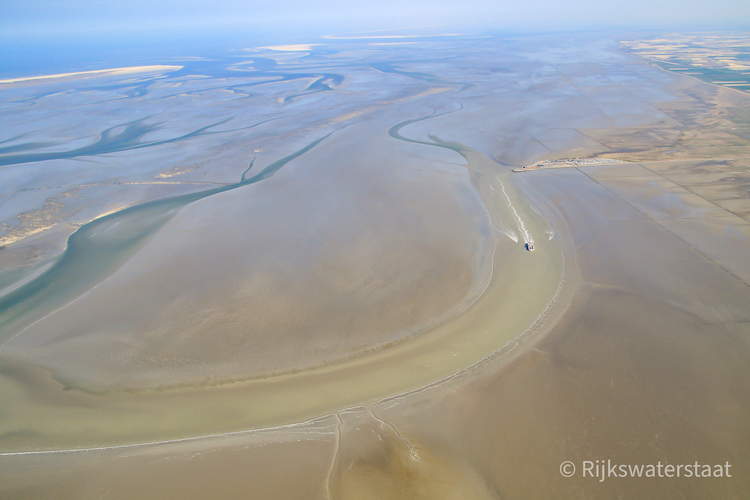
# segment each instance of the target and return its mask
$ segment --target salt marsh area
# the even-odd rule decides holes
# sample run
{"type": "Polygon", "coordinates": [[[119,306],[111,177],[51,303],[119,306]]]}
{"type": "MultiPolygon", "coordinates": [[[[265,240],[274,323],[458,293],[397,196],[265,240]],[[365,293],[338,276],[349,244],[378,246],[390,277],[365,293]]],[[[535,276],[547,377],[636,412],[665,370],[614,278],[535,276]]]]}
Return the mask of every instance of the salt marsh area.
{"type": "Polygon", "coordinates": [[[324,38],[308,45],[238,48],[205,58],[172,58],[102,73],[71,71],[57,78],[6,78],[0,85],[4,125],[0,143],[0,402],[0,493],[3,497],[120,498],[598,498],[622,495],[676,497],[688,481],[595,481],[558,474],[560,462],[615,457],[633,463],[733,462],[735,476],[690,483],[699,498],[745,496],[750,463],[750,287],[750,205],[745,194],[750,172],[750,97],[663,70],[620,50],[617,39],[577,34],[569,37],[413,36],[383,44],[368,38],[324,38]],[[515,173],[511,169],[547,159],[611,157],[621,163],[515,173]]]}

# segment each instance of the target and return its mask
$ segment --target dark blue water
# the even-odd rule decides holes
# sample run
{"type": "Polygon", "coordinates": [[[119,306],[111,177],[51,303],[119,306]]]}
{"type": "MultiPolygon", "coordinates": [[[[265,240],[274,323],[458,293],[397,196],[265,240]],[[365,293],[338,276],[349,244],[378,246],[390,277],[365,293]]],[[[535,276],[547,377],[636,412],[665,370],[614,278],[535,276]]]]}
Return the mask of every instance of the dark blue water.
{"type": "Polygon", "coordinates": [[[207,29],[187,28],[181,29],[120,32],[110,34],[99,31],[86,34],[45,34],[38,31],[28,35],[0,33],[0,78],[10,78],[62,73],[154,64],[166,64],[185,57],[222,57],[239,48],[279,44],[309,43],[313,37],[281,28],[265,29],[257,27],[222,29],[207,29]]]}

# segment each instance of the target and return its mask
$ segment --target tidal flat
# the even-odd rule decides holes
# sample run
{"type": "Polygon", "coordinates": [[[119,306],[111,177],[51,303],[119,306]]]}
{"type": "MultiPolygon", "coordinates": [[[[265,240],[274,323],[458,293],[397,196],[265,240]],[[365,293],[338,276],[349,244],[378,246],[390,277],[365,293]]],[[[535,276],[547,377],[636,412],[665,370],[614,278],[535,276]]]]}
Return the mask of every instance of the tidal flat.
{"type": "Polygon", "coordinates": [[[625,496],[684,498],[714,498],[747,497],[750,439],[749,238],[748,201],[741,186],[750,174],[750,97],[663,70],[620,50],[616,40],[591,34],[568,37],[488,37],[410,38],[408,47],[348,38],[288,49],[250,48],[207,60],[169,60],[163,72],[0,83],[0,104],[15,132],[0,138],[2,240],[0,254],[0,492],[4,498],[39,498],[53,491],[60,498],[338,498],[595,498],[625,496]],[[733,478],[609,479],[560,476],[560,462],[606,459],[627,463],[732,463],[733,478]],[[536,161],[572,157],[618,158],[626,164],[514,173],[510,169],[536,161]]]}

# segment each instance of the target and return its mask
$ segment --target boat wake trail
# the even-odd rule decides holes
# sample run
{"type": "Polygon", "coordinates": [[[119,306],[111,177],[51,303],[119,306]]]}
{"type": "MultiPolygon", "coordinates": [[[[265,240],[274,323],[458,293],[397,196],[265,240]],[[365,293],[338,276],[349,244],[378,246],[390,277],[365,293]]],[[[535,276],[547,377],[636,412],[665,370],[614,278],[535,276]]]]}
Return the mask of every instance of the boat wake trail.
{"type": "Polygon", "coordinates": [[[516,210],[511,201],[505,189],[505,187],[501,180],[496,176],[497,181],[499,182],[504,196],[507,202],[508,206],[511,210],[517,223],[518,228],[524,239],[524,243],[527,245],[531,243],[533,244],[533,239],[531,235],[527,229],[523,221],[516,210]]]}

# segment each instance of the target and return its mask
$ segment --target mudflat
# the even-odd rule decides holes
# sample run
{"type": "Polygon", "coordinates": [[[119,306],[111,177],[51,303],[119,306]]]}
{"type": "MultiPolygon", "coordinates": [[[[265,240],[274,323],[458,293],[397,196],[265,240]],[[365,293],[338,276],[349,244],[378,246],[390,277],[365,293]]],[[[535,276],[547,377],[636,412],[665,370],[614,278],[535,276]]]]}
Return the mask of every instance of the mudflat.
{"type": "MultiPolygon", "coordinates": [[[[6,335],[0,356],[0,394],[3,400],[0,468],[5,496],[30,499],[53,491],[68,498],[132,498],[134,477],[139,497],[200,498],[216,490],[231,498],[598,498],[606,497],[721,498],[747,496],[750,440],[750,303],[748,222],[741,186],[748,174],[750,133],[742,111],[750,108],[749,97],[662,70],[624,53],[611,40],[580,36],[563,42],[543,38],[431,41],[410,49],[350,46],[335,57],[376,59],[338,80],[331,77],[276,97],[280,113],[315,102],[322,115],[307,137],[291,138],[274,156],[276,160],[327,137],[273,172],[273,161],[235,162],[234,181],[261,180],[203,197],[174,210],[94,287],[58,309],[44,312],[46,297],[11,319],[20,329],[6,335]],[[582,470],[585,460],[624,464],[731,464],[730,477],[585,477],[582,470]],[[627,163],[511,173],[511,168],[542,159],[607,156],[627,163]],[[343,97],[346,81],[372,96],[354,106],[343,97]],[[458,59],[427,58],[435,48],[464,56],[458,59]],[[566,460],[579,468],[571,478],[560,474],[566,460]]],[[[33,233],[29,228],[42,256],[55,253],[54,233],[33,233]]],[[[310,45],[303,54],[284,53],[279,65],[319,49],[310,45]]],[[[269,135],[273,121],[252,129],[269,135]]],[[[28,254],[9,246],[17,260],[28,254]]],[[[181,194],[199,191],[180,184],[181,194]]],[[[47,263],[41,256],[29,268],[47,263]]]]}

